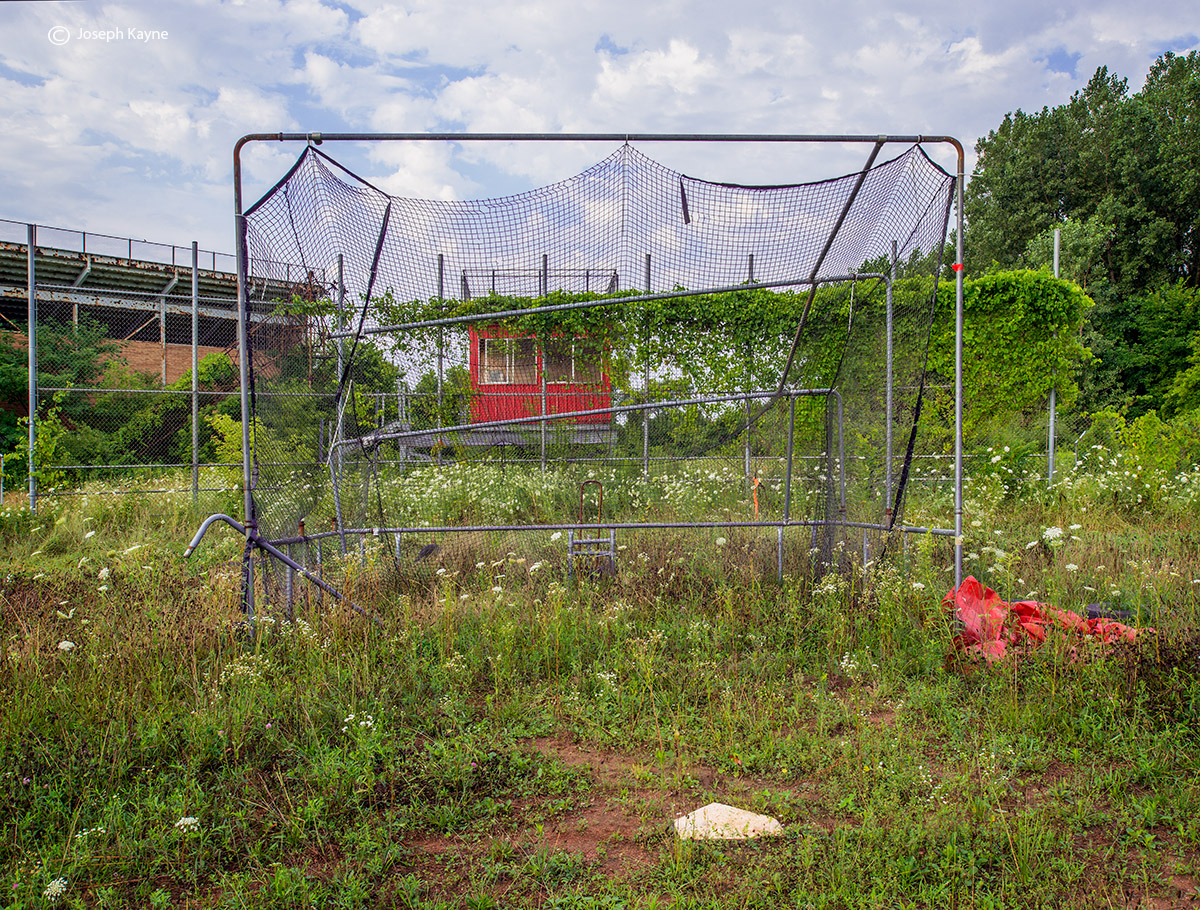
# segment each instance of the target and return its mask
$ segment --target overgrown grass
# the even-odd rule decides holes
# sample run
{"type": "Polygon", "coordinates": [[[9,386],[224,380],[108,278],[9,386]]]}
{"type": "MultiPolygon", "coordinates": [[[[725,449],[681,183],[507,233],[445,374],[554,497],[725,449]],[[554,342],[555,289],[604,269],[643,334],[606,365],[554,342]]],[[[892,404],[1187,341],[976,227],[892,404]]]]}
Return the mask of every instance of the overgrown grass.
{"type": "MultiPolygon", "coordinates": [[[[563,540],[508,538],[503,553],[482,539],[457,541],[397,572],[382,541],[325,563],[328,576],[383,619],[379,627],[303,589],[288,620],[278,585],[261,588],[255,635],[239,621],[240,539],[217,529],[190,564],[179,556],[198,519],[184,496],[45,501],[35,517],[10,502],[0,515],[1,630],[6,655],[0,667],[0,884],[8,906],[128,906],[665,907],[1021,907],[1186,905],[1199,880],[1200,553],[1196,506],[1182,486],[1149,502],[1111,494],[1115,481],[1093,468],[1046,492],[1003,459],[967,488],[967,568],[1012,599],[1033,595],[1071,609],[1101,601],[1158,630],[1134,645],[1104,650],[1061,639],[993,669],[949,660],[953,623],[939,603],[951,583],[949,542],[929,536],[894,546],[884,562],[815,577],[808,569],[808,539],[790,540],[785,583],[775,584],[774,542],[740,531],[623,537],[616,577],[567,582],[563,540]],[[783,837],[735,846],[676,841],[669,820],[715,799],[778,816],[783,837]]],[[[945,513],[945,491],[910,500],[908,520],[945,513]]]]}

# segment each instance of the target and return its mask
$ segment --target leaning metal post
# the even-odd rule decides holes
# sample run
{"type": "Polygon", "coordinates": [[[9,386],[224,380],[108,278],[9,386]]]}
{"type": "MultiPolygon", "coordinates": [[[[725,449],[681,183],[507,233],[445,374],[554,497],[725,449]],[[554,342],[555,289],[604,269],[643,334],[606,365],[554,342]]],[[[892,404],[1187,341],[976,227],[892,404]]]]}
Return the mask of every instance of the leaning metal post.
{"type": "Polygon", "coordinates": [[[211,515],[203,522],[184,552],[184,558],[189,558],[196,549],[212,524],[221,520],[239,533],[253,540],[254,545],[264,550],[268,555],[277,559],[336,600],[343,601],[356,612],[371,619],[381,626],[382,622],[378,615],[358,606],[318,576],[294,560],[269,541],[258,536],[253,529],[238,522],[230,516],[218,513],[211,515]]]}
{"type": "Polygon", "coordinates": [[[28,493],[30,513],[36,513],[36,421],[37,387],[36,322],[36,279],[35,264],[36,226],[29,223],[27,240],[28,316],[28,388],[29,394],[28,415],[28,493]]]}

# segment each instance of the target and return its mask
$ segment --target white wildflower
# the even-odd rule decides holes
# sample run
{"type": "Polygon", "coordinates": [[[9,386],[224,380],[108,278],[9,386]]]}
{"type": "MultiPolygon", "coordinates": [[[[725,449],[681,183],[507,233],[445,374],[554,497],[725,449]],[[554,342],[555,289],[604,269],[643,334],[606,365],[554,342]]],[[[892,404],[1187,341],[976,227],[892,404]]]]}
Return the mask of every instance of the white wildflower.
{"type": "Polygon", "coordinates": [[[43,895],[47,900],[56,901],[65,893],[68,883],[65,878],[59,877],[50,882],[44,890],[43,895]]]}
{"type": "Polygon", "coordinates": [[[186,816],[180,818],[174,825],[175,828],[185,833],[194,832],[199,830],[199,821],[197,817],[186,816]]]}
{"type": "Polygon", "coordinates": [[[69,652],[75,649],[77,645],[73,642],[68,640],[63,640],[58,643],[58,650],[65,652],[69,652]]]}

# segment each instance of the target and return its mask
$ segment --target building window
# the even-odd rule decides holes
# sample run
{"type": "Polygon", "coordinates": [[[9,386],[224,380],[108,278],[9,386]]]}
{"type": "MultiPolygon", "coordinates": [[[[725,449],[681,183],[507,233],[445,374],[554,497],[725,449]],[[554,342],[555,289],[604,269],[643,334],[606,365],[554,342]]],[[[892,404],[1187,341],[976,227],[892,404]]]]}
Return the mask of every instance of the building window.
{"type": "Polygon", "coordinates": [[[599,384],[602,376],[602,352],[597,346],[584,340],[551,339],[546,344],[543,356],[546,381],[550,383],[599,384]]]}
{"type": "Polygon", "coordinates": [[[480,338],[481,383],[485,384],[534,384],[537,380],[536,346],[533,338],[480,338]]]}

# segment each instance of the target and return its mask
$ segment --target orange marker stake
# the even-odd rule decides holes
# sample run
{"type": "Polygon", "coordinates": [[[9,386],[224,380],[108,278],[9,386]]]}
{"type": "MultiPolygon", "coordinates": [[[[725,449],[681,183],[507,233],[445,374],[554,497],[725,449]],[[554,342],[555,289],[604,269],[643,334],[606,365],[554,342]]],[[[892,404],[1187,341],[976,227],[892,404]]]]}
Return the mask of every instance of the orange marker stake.
{"type": "Polygon", "coordinates": [[[760,479],[756,476],[753,480],[752,489],[752,495],[754,507],[754,520],[757,521],[759,516],[759,506],[758,502],[757,489],[760,483],[760,479]]]}

